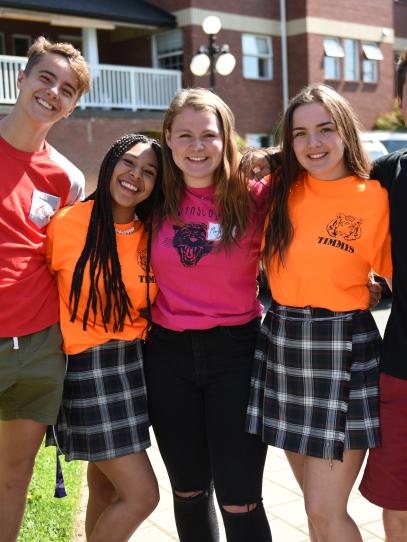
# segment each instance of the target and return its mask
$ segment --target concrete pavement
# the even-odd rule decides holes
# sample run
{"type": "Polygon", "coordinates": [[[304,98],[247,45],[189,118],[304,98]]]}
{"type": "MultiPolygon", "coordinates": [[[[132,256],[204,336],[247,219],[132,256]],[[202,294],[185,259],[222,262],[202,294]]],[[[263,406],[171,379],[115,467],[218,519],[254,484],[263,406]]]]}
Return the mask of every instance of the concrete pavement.
{"type": "MultiPolygon", "coordinates": [[[[301,492],[288,464],[283,451],[269,447],[265,470],[263,496],[267,515],[270,522],[273,538],[273,542],[309,542],[306,516],[301,492]]],[[[161,497],[159,505],[155,512],[150,516],[133,536],[130,542],[173,542],[178,540],[172,510],[172,495],[164,466],[155,443],[149,454],[159,482],[161,497]]],[[[377,542],[385,540],[381,520],[381,509],[371,504],[362,497],[357,489],[358,482],[352,491],[349,504],[349,512],[361,529],[363,540],[367,542],[377,542]]],[[[221,542],[227,541],[222,529],[221,542]]],[[[219,523],[221,523],[221,517],[218,510],[219,523]]]]}
{"type": "MultiPolygon", "coordinates": [[[[270,522],[273,536],[273,542],[309,542],[306,516],[301,493],[297,483],[294,478],[283,451],[269,447],[265,470],[263,495],[265,508],[270,522]]],[[[165,468],[154,440],[153,446],[149,451],[149,456],[157,476],[159,483],[161,497],[159,505],[154,513],[148,518],[131,538],[131,542],[173,542],[178,540],[172,510],[172,496],[165,468]]],[[[358,490],[360,476],[351,493],[349,504],[349,512],[360,528],[364,542],[377,542],[385,540],[381,519],[381,509],[371,504],[362,497],[358,490]]],[[[389,303],[384,302],[374,313],[379,329],[383,332],[389,313],[389,303]]],[[[84,501],[75,542],[84,542],[85,538],[83,530],[84,508],[86,504],[86,486],[85,486],[84,501]]],[[[221,542],[227,541],[222,530],[221,542]]],[[[219,520],[221,524],[221,517],[218,510],[219,520]]]]}

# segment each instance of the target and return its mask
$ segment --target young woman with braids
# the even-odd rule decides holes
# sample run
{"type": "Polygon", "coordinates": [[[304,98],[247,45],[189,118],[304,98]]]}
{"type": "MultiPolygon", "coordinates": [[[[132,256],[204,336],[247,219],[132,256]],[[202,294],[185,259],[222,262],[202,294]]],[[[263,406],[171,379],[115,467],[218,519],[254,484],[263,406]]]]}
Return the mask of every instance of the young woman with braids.
{"type": "Polygon", "coordinates": [[[79,459],[88,461],[89,499],[86,518],[87,541],[121,542],[126,540],[155,507],[158,501],[157,483],[145,450],[150,445],[149,427],[141,345],[150,324],[150,306],[158,291],[150,265],[152,214],[161,194],[161,150],[158,143],[141,135],[131,134],[123,137],[114,143],[103,160],[96,189],[85,201],[63,209],[54,217],[48,229],[47,256],[51,272],[55,273],[60,299],[60,322],[67,359],[67,370],[62,404],[57,424],[53,428],[54,440],[67,460],[79,459]]]}
{"type": "Polygon", "coordinates": [[[245,433],[244,427],[254,349],[262,308],[256,296],[256,280],[267,189],[265,182],[249,182],[237,174],[239,162],[235,139],[233,114],[225,103],[213,93],[202,89],[186,89],[176,94],[165,116],[163,130],[163,183],[165,199],[157,214],[158,228],[152,244],[152,262],[160,291],[152,310],[153,326],[144,350],[150,416],[160,450],[168,471],[174,494],[174,511],[180,542],[215,542],[220,539],[213,501],[213,485],[223,518],[227,540],[233,542],[270,542],[271,534],[262,501],[262,479],[267,447],[256,437],[245,433]]]}

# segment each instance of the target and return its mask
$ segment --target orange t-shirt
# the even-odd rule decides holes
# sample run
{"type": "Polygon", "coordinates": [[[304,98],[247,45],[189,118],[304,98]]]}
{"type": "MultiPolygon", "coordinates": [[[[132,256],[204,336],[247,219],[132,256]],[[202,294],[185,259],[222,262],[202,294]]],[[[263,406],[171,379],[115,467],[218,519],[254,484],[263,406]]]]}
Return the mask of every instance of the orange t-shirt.
{"type": "Polygon", "coordinates": [[[279,304],[300,307],[308,306],[325,308],[335,311],[365,309],[369,307],[368,275],[372,268],[380,276],[390,277],[392,272],[390,242],[388,196],[386,191],[376,180],[364,180],[353,176],[333,181],[318,180],[302,173],[294,184],[289,197],[288,208],[293,227],[293,237],[286,253],[283,266],[276,255],[271,259],[269,269],[269,282],[273,297],[279,304]]]}
{"type": "MultiPolygon", "coordinates": [[[[131,234],[116,234],[117,249],[121,266],[122,278],[133,307],[131,314],[133,322],[126,318],[123,331],[113,333],[112,321],[106,332],[99,312],[95,324],[93,326],[93,312],[90,311],[86,331],[82,329],[83,316],[86,305],[90,283],[89,277],[86,269],[83,277],[82,294],[79,300],[77,316],[74,322],[70,322],[69,299],[70,290],[74,270],[84,246],[93,205],[93,201],[87,201],[63,209],[54,216],[48,228],[47,259],[51,272],[56,274],[56,278],[60,301],[60,324],[64,342],[64,351],[69,354],[75,354],[113,339],[120,340],[133,340],[139,338],[143,338],[146,321],[140,316],[139,309],[147,307],[146,292],[147,278],[145,268],[147,239],[142,223],[135,223],[136,231],[131,234]]],[[[150,274],[150,293],[151,303],[155,298],[158,291],[154,276],[150,274]]],[[[115,225],[120,229],[125,230],[133,224],[115,225]]]]}

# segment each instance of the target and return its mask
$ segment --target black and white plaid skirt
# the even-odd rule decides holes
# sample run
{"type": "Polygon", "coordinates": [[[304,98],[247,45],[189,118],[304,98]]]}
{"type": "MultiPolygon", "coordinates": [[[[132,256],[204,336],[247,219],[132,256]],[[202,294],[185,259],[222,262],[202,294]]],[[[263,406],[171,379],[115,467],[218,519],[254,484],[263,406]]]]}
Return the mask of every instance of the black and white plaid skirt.
{"type": "Polygon", "coordinates": [[[342,460],[344,449],[365,449],[378,447],[380,443],[378,372],[381,338],[370,311],[333,312],[326,309],[300,308],[283,306],[273,303],[262,325],[256,347],[247,417],[246,430],[251,433],[260,435],[264,442],[283,449],[314,457],[342,460]]]}
{"type": "Polygon", "coordinates": [[[141,451],[150,446],[148,413],[141,344],[140,340],[128,341],[113,340],[75,355],[69,355],[62,404],[56,425],[48,429],[46,445],[57,445],[67,461],[78,459],[94,462],[110,459],[141,451]]]}

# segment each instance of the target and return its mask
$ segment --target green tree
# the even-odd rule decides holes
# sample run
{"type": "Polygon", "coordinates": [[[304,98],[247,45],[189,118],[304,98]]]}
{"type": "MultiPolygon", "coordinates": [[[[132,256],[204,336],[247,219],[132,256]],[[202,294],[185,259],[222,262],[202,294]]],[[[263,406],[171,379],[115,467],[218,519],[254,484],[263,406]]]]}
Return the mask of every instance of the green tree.
{"type": "Polygon", "coordinates": [[[397,99],[394,99],[393,106],[393,110],[390,112],[384,113],[379,116],[375,123],[374,128],[378,130],[391,131],[406,131],[406,127],[404,123],[404,120],[399,110],[398,106],[397,99]]]}

